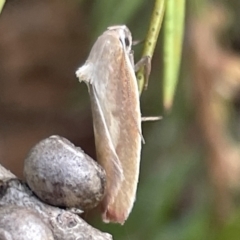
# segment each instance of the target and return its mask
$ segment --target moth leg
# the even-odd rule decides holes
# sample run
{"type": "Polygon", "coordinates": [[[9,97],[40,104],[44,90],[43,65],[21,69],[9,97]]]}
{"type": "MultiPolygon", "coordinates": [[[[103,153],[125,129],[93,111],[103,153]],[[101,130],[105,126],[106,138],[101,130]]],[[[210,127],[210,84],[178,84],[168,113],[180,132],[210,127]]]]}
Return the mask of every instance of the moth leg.
{"type": "Polygon", "coordinates": [[[149,77],[151,70],[151,57],[149,56],[144,56],[135,64],[134,69],[136,73],[142,66],[144,69],[144,78],[145,80],[144,84],[144,88],[146,91],[148,84],[149,77]]]}

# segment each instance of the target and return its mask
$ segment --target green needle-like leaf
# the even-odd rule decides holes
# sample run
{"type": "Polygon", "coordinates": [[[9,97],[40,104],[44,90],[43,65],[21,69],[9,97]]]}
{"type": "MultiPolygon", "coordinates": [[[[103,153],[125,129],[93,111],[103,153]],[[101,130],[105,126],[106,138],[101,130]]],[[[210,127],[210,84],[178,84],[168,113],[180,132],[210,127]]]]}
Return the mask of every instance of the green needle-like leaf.
{"type": "Polygon", "coordinates": [[[178,80],[180,64],[181,60],[182,46],[184,28],[185,8],[185,0],[167,0],[166,5],[166,12],[164,26],[164,64],[163,95],[163,100],[164,106],[167,110],[171,109],[178,80]]]}

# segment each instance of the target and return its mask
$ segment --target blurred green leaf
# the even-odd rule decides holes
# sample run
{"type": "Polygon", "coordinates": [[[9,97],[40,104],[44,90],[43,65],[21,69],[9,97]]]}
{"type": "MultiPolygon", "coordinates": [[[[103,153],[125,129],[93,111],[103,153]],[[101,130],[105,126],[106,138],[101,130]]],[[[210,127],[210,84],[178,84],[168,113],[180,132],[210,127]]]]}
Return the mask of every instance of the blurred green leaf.
{"type": "Polygon", "coordinates": [[[225,239],[234,240],[238,240],[240,237],[240,209],[238,208],[239,209],[235,209],[235,211],[232,217],[229,219],[228,220],[227,224],[222,228],[217,230],[216,238],[214,239],[219,240],[227,240],[225,239]]]}
{"type": "Polygon", "coordinates": [[[5,0],[0,0],[0,14],[2,10],[5,3],[5,0]]]}
{"type": "Polygon", "coordinates": [[[178,81],[182,48],[183,34],[184,30],[185,8],[185,0],[168,0],[166,4],[166,10],[164,26],[164,68],[163,91],[163,100],[165,109],[171,109],[175,92],[176,86],[178,81]]]}
{"type": "Polygon", "coordinates": [[[104,30],[109,26],[113,25],[126,24],[128,23],[133,16],[133,13],[135,13],[141,8],[144,3],[144,0],[126,0],[116,1],[102,0],[100,1],[94,1],[92,12],[92,16],[94,29],[94,35],[95,33],[94,39],[104,30]]]}

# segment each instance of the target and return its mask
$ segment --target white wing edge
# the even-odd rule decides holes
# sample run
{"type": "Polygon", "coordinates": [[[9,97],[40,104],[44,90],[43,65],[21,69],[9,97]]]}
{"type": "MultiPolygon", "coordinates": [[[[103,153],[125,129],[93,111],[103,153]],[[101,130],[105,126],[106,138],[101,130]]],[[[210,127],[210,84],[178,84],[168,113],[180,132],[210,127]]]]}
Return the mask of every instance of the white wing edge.
{"type": "Polygon", "coordinates": [[[106,131],[106,135],[109,141],[109,144],[110,148],[114,154],[117,160],[117,162],[114,161],[114,163],[118,170],[120,174],[121,180],[122,181],[124,180],[124,176],[122,166],[117,154],[113,145],[109,131],[107,127],[106,121],[105,121],[103,112],[98,99],[98,95],[96,90],[94,84],[92,84],[93,93],[95,97],[97,105],[99,110],[100,116],[102,120],[104,127],[106,131]]]}

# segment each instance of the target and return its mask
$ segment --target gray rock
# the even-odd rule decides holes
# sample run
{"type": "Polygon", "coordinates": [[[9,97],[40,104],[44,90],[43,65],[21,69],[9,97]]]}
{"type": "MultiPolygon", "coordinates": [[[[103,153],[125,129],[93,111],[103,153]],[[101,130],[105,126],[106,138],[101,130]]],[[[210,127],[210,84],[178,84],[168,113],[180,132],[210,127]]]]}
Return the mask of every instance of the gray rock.
{"type": "Polygon", "coordinates": [[[9,205],[9,206],[0,208],[0,239],[3,240],[54,240],[52,232],[49,228],[41,219],[40,215],[27,208],[17,206],[13,206],[9,205]]]}
{"type": "Polygon", "coordinates": [[[32,191],[43,201],[47,203],[55,206],[73,208],[78,208],[82,210],[93,208],[102,200],[106,186],[106,177],[104,169],[96,162],[83,152],[81,148],[74,146],[71,142],[64,138],[59,136],[52,136],[41,141],[35,146],[31,150],[25,160],[24,169],[24,174],[27,182],[32,191]]]}

